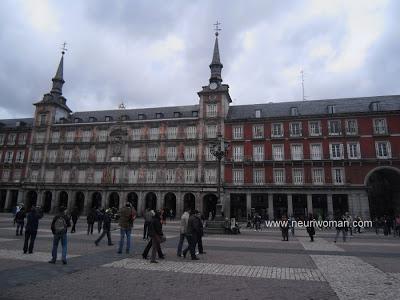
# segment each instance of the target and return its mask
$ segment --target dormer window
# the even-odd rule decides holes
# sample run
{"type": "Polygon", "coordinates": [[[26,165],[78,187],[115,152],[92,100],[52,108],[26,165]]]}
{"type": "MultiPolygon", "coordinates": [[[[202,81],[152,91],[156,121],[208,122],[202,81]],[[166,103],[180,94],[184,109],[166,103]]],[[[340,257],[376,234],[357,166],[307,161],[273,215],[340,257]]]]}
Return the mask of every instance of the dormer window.
{"type": "Polygon", "coordinates": [[[163,117],[163,113],[156,113],[156,119],[162,119],[163,117]]]}
{"type": "Polygon", "coordinates": [[[255,117],[257,118],[261,118],[261,109],[256,109],[255,112],[255,117]]]}
{"type": "Polygon", "coordinates": [[[371,102],[370,107],[370,111],[371,111],[375,112],[380,111],[380,103],[378,102],[371,102]]]}
{"type": "Polygon", "coordinates": [[[145,119],[145,115],[143,114],[138,114],[138,119],[140,120],[144,120],[145,119]]]}
{"type": "Polygon", "coordinates": [[[198,117],[198,111],[192,111],[192,117],[198,117]]]}
{"type": "Polygon", "coordinates": [[[296,107],[291,107],[290,112],[292,117],[293,116],[298,116],[298,108],[296,107]]]}
{"type": "Polygon", "coordinates": [[[42,126],[46,125],[46,114],[41,114],[40,116],[40,120],[38,121],[40,121],[39,125],[42,126]]]}
{"type": "Polygon", "coordinates": [[[106,122],[110,122],[112,120],[111,116],[106,116],[105,119],[106,122]]]}
{"type": "Polygon", "coordinates": [[[74,118],[74,123],[79,123],[81,119],[79,118],[74,118]]]}
{"type": "Polygon", "coordinates": [[[181,113],[179,112],[174,112],[174,118],[180,118],[181,117],[181,113]]]}
{"type": "Polygon", "coordinates": [[[98,120],[94,117],[89,117],[89,122],[95,122],[98,120]]]}
{"type": "Polygon", "coordinates": [[[329,105],[328,104],[327,109],[328,114],[334,114],[336,113],[336,109],[335,105],[329,105]]]}
{"type": "Polygon", "coordinates": [[[126,115],[122,115],[121,117],[121,121],[127,121],[128,120],[128,116],[126,115]]]}

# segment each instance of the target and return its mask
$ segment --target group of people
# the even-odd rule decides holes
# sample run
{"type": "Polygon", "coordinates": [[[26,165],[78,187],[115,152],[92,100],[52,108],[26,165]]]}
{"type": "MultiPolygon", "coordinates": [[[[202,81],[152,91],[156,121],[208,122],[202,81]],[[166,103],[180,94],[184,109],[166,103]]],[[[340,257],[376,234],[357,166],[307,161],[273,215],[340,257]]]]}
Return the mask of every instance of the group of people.
{"type": "Polygon", "coordinates": [[[375,217],[373,221],[373,225],[375,229],[376,234],[378,235],[380,231],[380,228],[382,228],[383,232],[384,235],[387,236],[392,234],[397,237],[400,237],[400,215],[396,215],[395,217],[390,217],[386,215],[382,216],[384,217],[375,217]]]}

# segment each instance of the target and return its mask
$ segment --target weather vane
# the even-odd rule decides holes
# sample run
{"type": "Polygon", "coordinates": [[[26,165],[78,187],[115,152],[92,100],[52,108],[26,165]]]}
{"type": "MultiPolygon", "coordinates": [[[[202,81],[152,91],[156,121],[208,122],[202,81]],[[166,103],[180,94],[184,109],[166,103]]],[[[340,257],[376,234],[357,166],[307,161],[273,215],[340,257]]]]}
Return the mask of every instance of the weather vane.
{"type": "Polygon", "coordinates": [[[119,104],[118,108],[122,110],[122,109],[126,109],[125,104],[124,106],[124,102],[121,102],[121,104],[119,104]]]}
{"type": "Polygon", "coordinates": [[[62,45],[62,49],[61,47],[63,56],[65,54],[65,50],[66,52],[67,50],[66,46],[67,44],[65,41],[62,45]]]}
{"type": "Polygon", "coordinates": [[[215,29],[215,34],[217,37],[219,33],[217,32],[222,30],[221,29],[221,28],[218,26],[222,24],[217,21],[215,24],[212,25],[215,26],[214,31],[215,29]]]}

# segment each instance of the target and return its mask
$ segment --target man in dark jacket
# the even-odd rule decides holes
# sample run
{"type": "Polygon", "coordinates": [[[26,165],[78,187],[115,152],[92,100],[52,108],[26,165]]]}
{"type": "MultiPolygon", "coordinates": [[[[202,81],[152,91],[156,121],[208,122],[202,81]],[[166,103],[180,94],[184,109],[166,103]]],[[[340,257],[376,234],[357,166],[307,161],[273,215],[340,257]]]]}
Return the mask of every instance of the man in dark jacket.
{"type": "Polygon", "coordinates": [[[153,214],[151,209],[149,208],[147,208],[144,215],[144,223],[143,236],[143,240],[148,239],[148,228],[152,220],[153,214]]]}
{"type": "Polygon", "coordinates": [[[62,250],[62,260],[63,264],[67,264],[66,255],[67,257],[67,228],[71,226],[69,217],[65,214],[65,210],[64,206],[59,208],[59,213],[54,217],[51,225],[51,229],[53,234],[53,238],[52,259],[48,262],[54,264],[56,263],[58,246],[58,245],[61,240],[62,250]]]}
{"type": "Polygon", "coordinates": [[[96,219],[98,223],[98,233],[102,232],[101,231],[104,219],[104,215],[105,213],[104,209],[97,209],[96,212],[96,219]]]}
{"type": "Polygon", "coordinates": [[[186,236],[189,244],[187,248],[183,250],[183,256],[186,257],[187,252],[190,251],[191,257],[192,260],[196,260],[200,259],[196,257],[195,253],[195,249],[199,234],[200,234],[200,222],[198,218],[196,217],[196,213],[198,213],[197,209],[196,211],[191,211],[191,213],[188,222],[188,226],[186,236]]]}
{"type": "Polygon", "coordinates": [[[127,239],[126,249],[126,253],[129,254],[131,245],[131,236],[133,225],[133,223],[136,218],[136,211],[131,205],[128,201],[123,208],[121,208],[119,212],[120,218],[119,217],[120,234],[120,238],[118,252],[116,253],[121,254],[123,249],[124,241],[125,235],[127,239]]]}
{"type": "Polygon", "coordinates": [[[95,241],[95,245],[98,246],[98,243],[102,240],[105,235],[107,235],[108,243],[109,247],[113,245],[111,238],[111,232],[110,234],[111,226],[111,216],[112,212],[111,209],[107,209],[103,215],[103,231],[99,238],[95,241]]]}
{"type": "Polygon", "coordinates": [[[22,235],[22,233],[24,225],[24,220],[26,216],[24,207],[22,207],[16,214],[14,220],[17,224],[16,232],[16,236],[22,235]]]}
{"type": "Polygon", "coordinates": [[[93,228],[96,217],[96,212],[94,208],[92,208],[89,212],[87,216],[87,223],[88,225],[87,232],[88,236],[90,234],[88,233],[93,234],[93,228]]]}
{"type": "Polygon", "coordinates": [[[153,217],[149,227],[149,236],[151,237],[152,241],[152,246],[151,263],[157,263],[156,258],[156,252],[158,252],[160,248],[161,240],[163,236],[162,226],[161,221],[161,216],[160,211],[156,211],[154,216],[153,217]]]}
{"type": "Polygon", "coordinates": [[[206,253],[203,249],[202,238],[203,234],[204,236],[203,223],[202,217],[199,211],[196,215],[197,219],[198,219],[199,227],[199,231],[198,233],[196,242],[197,244],[199,254],[206,254],[206,253]]]}
{"type": "Polygon", "coordinates": [[[76,229],[76,224],[79,217],[79,211],[77,207],[74,207],[74,208],[71,213],[72,225],[71,233],[75,233],[76,229]]]}
{"type": "Polygon", "coordinates": [[[27,217],[27,223],[25,229],[25,239],[23,249],[24,254],[26,254],[28,250],[28,242],[29,244],[29,254],[33,253],[34,244],[37,233],[38,228],[39,220],[43,215],[41,210],[37,211],[36,207],[32,207],[30,212],[28,212],[27,217]]]}

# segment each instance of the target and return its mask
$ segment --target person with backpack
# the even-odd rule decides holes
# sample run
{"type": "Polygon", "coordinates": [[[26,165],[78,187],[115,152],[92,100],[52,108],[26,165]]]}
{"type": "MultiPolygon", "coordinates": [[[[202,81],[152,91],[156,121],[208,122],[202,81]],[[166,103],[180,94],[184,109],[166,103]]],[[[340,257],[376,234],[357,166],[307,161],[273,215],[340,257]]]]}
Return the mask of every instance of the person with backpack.
{"type": "Polygon", "coordinates": [[[133,207],[132,209],[130,202],[127,202],[124,207],[121,208],[119,212],[120,218],[119,217],[120,234],[120,238],[118,251],[117,253],[121,255],[125,236],[127,237],[126,253],[129,254],[130,250],[131,238],[131,233],[133,225],[133,223],[136,218],[136,211],[133,207]]]}
{"type": "Polygon", "coordinates": [[[58,245],[61,240],[62,248],[62,264],[68,264],[66,259],[67,255],[67,228],[71,226],[69,217],[65,214],[65,210],[64,206],[59,208],[59,213],[54,217],[51,225],[51,229],[53,234],[53,238],[52,259],[48,262],[55,265],[57,258],[58,245]]]}
{"type": "Polygon", "coordinates": [[[26,216],[24,207],[22,207],[16,214],[14,220],[15,221],[17,225],[16,232],[16,236],[22,236],[22,234],[24,226],[24,221],[26,216]]]}
{"type": "Polygon", "coordinates": [[[39,221],[43,216],[41,209],[37,209],[33,206],[30,211],[27,215],[27,223],[25,229],[25,239],[23,249],[25,255],[28,251],[28,242],[29,244],[29,254],[33,253],[34,244],[37,233],[39,221]]]}
{"type": "Polygon", "coordinates": [[[92,234],[93,234],[93,229],[96,217],[96,212],[94,208],[92,208],[89,212],[87,216],[87,222],[88,226],[87,231],[87,235],[92,234]]]}
{"type": "Polygon", "coordinates": [[[102,240],[105,235],[107,235],[108,243],[109,247],[113,245],[111,238],[111,232],[110,234],[111,228],[111,217],[112,213],[111,209],[108,209],[104,212],[103,217],[103,231],[99,238],[94,242],[97,247],[99,243],[102,240]]]}

